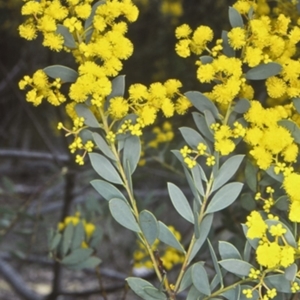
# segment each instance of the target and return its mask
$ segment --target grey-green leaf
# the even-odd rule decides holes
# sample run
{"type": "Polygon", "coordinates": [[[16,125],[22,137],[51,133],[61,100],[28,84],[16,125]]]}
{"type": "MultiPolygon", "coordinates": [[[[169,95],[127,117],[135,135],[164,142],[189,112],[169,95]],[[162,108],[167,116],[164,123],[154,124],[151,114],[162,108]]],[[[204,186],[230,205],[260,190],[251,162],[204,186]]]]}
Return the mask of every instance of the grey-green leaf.
{"type": "MultiPolygon", "coordinates": [[[[193,117],[195,125],[197,126],[197,128],[201,134],[209,140],[209,141],[214,142],[214,136],[212,130],[209,128],[208,123],[206,117],[197,112],[192,112],[193,117]]],[[[209,111],[205,110],[204,113],[209,111]]],[[[208,149],[209,151],[211,150],[209,149],[208,149]]]]}
{"type": "Polygon", "coordinates": [[[109,200],[109,208],[111,213],[113,217],[118,223],[127,228],[133,231],[137,232],[141,232],[140,228],[133,214],[129,205],[122,200],[117,198],[116,198],[109,200]]]}
{"type": "Polygon", "coordinates": [[[141,144],[140,140],[138,136],[131,135],[125,139],[123,151],[123,166],[126,170],[127,164],[128,163],[129,163],[130,171],[131,174],[133,174],[139,161],[141,152],[141,144]]]}
{"type": "Polygon", "coordinates": [[[114,154],[111,149],[107,143],[100,134],[99,134],[95,132],[91,134],[93,135],[92,136],[94,140],[94,141],[99,149],[109,158],[113,160],[116,160],[116,158],[114,154]]]}
{"type": "Polygon", "coordinates": [[[204,197],[205,194],[203,185],[202,180],[206,181],[206,176],[203,169],[202,169],[201,165],[197,163],[196,166],[193,167],[191,171],[194,182],[194,184],[196,188],[200,194],[200,195],[204,197]]]}
{"type": "Polygon", "coordinates": [[[190,266],[185,272],[181,281],[180,286],[178,290],[178,294],[179,293],[184,290],[188,288],[193,283],[192,279],[192,275],[191,271],[192,269],[190,266]]]}
{"type": "Polygon", "coordinates": [[[94,250],[89,248],[80,248],[75,250],[68,255],[63,258],[61,262],[63,264],[68,265],[72,265],[77,264],[88,259],[90,257],[94,250]]]}
{"type": "MultiPolygon", "coordinates": [[[[148,300],[148,299],[151,300],[157,300],[155,299],[160,300],[167,300],[167,299],[166,295],[162,292],[160,291],[156,288],[152,286],[147,286],[143,288],[147,295],[148,294],[150,297],[146,299],[148,300]]],[[[143,298],[145,299],[147,298],[143,298]]]]}
{"type": "Polygon", "coordinates": [[[98,266],[101,262],[101,259],[97,258],[99,257],[91,256],[85,260],[75,265],[70,265],[67,267],[75,270],[88,269],[93,269],[98,266]]]}
{"type": "Polygon", "coordinates": [[[235,173],[238,169],[245,155],[235,155],[226,160],[217,173],[215,177],[212,188],[212,192],[218,189],[231,179],[231,178],[235,173]]]}
{"type": "Polygon", "coordinates": [[[276,75],[280,73],[282,69],[282,67],[279,63],[273,62],[268,62],[270,63],[262,64],[261,64],[249,70],[245,75],[246,79],[251,80],[263,80],[276,75]]]}
{"type": "Polygon", "coordinates": [[[102,178],[113,183],[119,184],[123,184],[123,182],[119,174],[116,170],[115,168],[109,160],[104,156],[100,154],[96,153],[89,153],[89,157],[93,168],[102,178]]]}
{"type": "Polygon", "coordinates": [[[120,75],[118,76],[112,80],[112,90],[111,94],[107,96],[107,98],[108,100],[115,97],[122,97],[124,96],[125,86],[125,75],[120,75]]]}
{"type": "MultiPolygon", "coordinates": [[[[291,293],[291,282],[285,278],[285,274],[275,274],[277,275],[272,275],[265,277],[264,282],[269,288],[275,288],[277,292],[287,293],[291,293]]],[[[297,278],[295,278],[295,283],[296,281],[299,285],[300,284],[300,280],[297,278]]]]}
{"type": "Polygon", "coordinates": [[[222,260],[229,259],[235,259],[242,260],[242,258],[238,250],[237,250],[235,246],[228,242],[223,241],[219,241],[219,252],[222,259],[222,260]]]}
{"type": "Polygon", "coordinates": [[[55,249],[57,247],[61,240],[62,236],[60,233],[56,233],[53,238],[50,244],[49,250],[51,251],[55,249]]]}
{"type": "Polygon", "coordinates": [[[244,26],[243,20],[241,15],[240,14],[235,8],[231,7],[229,7],[229,19],[230,23],[233,28],[238,27],[239,27],[243,28],[244,26]]]}
{"type": "Polygon", "coordinates": [[[223,53],[228,57],[235,57],[235,51],[230,45],[228,39],[228,32],[223,30],[222,33],[222,39],[223,53]]]}
{"type": "Polygon", "coordinates": [[[217,192],[213,197],[207,207],[206,212],[207,213],[213,213],[217,211],[219,211],[227,207],[233,203],[239,195],[242,189],[243,185],[242,183],[236,182],[231,182],[233,183],[229,183],[224,186],[219,190],[217,192]]]}
{"type": "Polygon", "coordinates": [[[209,295],[211,294],[209,282],[207,273],[205,269],[202,264],[203,263],[197,262],[199,263],[195,263],[192,267],[192,277],[193,283],[197,290],[205,295],[209,295]]]}
{"type": "Polygon", "coordinates": [[[201,112],[204,113],[205,110],[209,110],[213,115],[216,119],[219,119],[219,113],[217,108],[209,98],[208,98],[200,92],[196,91],[189,91],[184,94],[192,103],[196,109],[197,109],[201,112]]]}
{"type": "Polygon", "coordinates": [[[147,287],[153,287],[153,285],[147,281],[143,279],[134,277],[128,277],[126,280],[129,286],[133,291],[133,292],[139,296],[143,299],[150,299],[145,297],[149,297],[149,295],[145,292],[144,288],[147,287]]]}
{"type": "Polygon", "coordinates": [[[92,180],[90,183],[103,198],[108,201],[112,199],[113,198],[118,198],[123,200],[127,203],[127,199],[125,197],[116,187],[109,183],[105,181],[101,180],[92,180]]]}
{"type": "Polygon", "coordinates": [[[159,226],[159,240],[168,245],[180,251],[181,252],[185,253],[185,251],[183,247],[172,232],[165,224],[160,221],[158,222],[159,226]]]}
{"type": "Polygon", "coordinates": [[[63,256],[67,253],[71,246],[72,240],[73,239],[74,227],[72,223],[69,223],[64,230],[62,238],[62,252],[63,256]]]}
{"type": "Polygon", "coordinates": [[[294,281],[296,277],[297,271],[298,269],[296,264],[294,263],[287,268],[285,270],[284,275],[285,273],[285,278],[290,281],[294,281]]]}
{"type": "Polygon", "coordinates": [[[240,114],[242,114],[248,111],[251,105],[250,106],[250,101],[246,99],[239,99],[234,106],[234,111],[240,114]]]}
{"type": "Polygon", "coordinates": [[[239,276],[248,276],[251,268],[255,268],[252,265],[247,262],[242,261],[244,260],[232,259],[225,259],[227,260],[223,260],[219,261],[219,264],[225,269],[229,272],[239,276]]]}
{"type": "Polygon", "coordinates": [[[212,247],[211,243],[209,239],[207,239],[209,247],[209,249],[212,259],[215,271],[216,271],[216,275],[218,276],[218,281],[220,282],[221,286],[222,288],[223,286],[223,276],[220,268],[218,262],[217,257],[214,250],[213,245],[212,247]]]}
{"type": "Polygon", "coordinates": [[[252,248],[255,249],[258,247],[259,241],[261,239],[255,238],[256,239],[251,239],[247,237],[248,228],[245,224],[241,224],[242,226],[242,227],[244,234],[252,248]]]}
{"type": "Polygon", "coordinates": [[[183,193],[177,186],[172,183],[168,183],[168,191],[173,205],[177,212],[185,219],[191,223],[194,224],[194,216],[188,201],[183,193]]]}
{"type": "Polygon", "coordinates": [[[211,228],[213,219],[213,214],[208,214],[207,216],[206,214],[199,226],[200,228],[200,232],[199,237],[195,243],[191,252],[190,256],[188,260],[188,262],[189,264],[196,255],[206,240],[207,237],[211,228]]]}
{"type": "Polygon", "coordinates": [[[78,77],[78,73],[74,70],[68,67],[61,65],[54,65],[44,68],[43,71],[50,77],[56,79],[56,78],[60,78],[62,81],[63,82],[75,82],[78,77]]]}
{"type": "Polygon", "coordinates": [[[146,239],[150,246],[151,246],[158,237],[159,229],[157,221],[154,215],[150,212],[146,210],[143,210],[139,215],[139,224],[142,231],[146,239]]]}
{"type": "Polygon", "coordinates": [[[294,106],[299,114],[300,112],[300,98],[294,98],[293,101],[294,106]]]}
{"type": "Polygon", "coordinates": [[[98,121],[92,112],[87,105],[83,104],[78,104],[75,106],[75,110],[78,115],[79,116],[84,118],[84,121],[87,126],[94,128],[100,128],[99,122],[98,121]]]}
{"type": "Polygon", "coordinates": [[[75,49],[76,47],[76,43],[74,38],[67,27],[60,24],[57,24],[57,28],[56,33],[57,33],[63,36],[64,40],[64,46],[69,48],[71,49],[75,49]]]}
{"type": "Polygon", "coordinates": [[[203,143],[207,146],[206,142],[202,136],[195,130],[191,128],[187,127],[181,127],[179,129],[183,137],[189,146],[194,149],[197,149],[197,147],[199,143],[203,143]]]}
{"type": "Polygon", "coordinates": [[[81,223],[80,221],[75,227],[74,229],[74,233],[71,246],[71,250],[74,250],[80,247],[85,238],[85,232],[82,221],[81,223]]]}

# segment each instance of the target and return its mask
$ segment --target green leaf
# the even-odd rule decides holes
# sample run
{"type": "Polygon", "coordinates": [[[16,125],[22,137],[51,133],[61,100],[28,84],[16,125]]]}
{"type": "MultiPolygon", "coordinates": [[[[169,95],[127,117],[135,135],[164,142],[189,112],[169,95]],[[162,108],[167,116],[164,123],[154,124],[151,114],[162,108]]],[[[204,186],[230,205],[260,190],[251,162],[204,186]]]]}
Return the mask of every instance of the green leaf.
{"type": "Polygon", "coordinates": [[[98,266],[101,262],[101,259],[97,258],[99,257],[92,256],[90,257],[84,261],[81,262],[75,265],[69,265],[68,268],[71,269],[77,270],[88,269],[93,269],[98,266]]]}
{"type": "Polygon", "coordinates": [[[223,53],[228,57],[235,57],[235,51],[230,45],[228,39],[228,32],[223,30],[222,33],[222,38],[223,44],[222,42],[223,49],[223,53]]]}
{"type": "Polygon", "coordinates": [[[249,262],[251,257],[251,249],[252,251],[250,243],[249,244],[248,239],[245,243],[244,251],[243,256],[244,261],[249,262]]]}
{"type": "Polygon", "coordinates": [[[139,161],[141,152],[141,143],[139,138],[140,137],[131,135],[125,139],[123,153],[123,166],[125,170],[127,166],[127,163],[129,163],[130,169],[130,174],[133,174],[139,161]]]}
{"type": "Polygon", "coordinates": [[[239,276],[248,276],[251,268],[255,268],[252,265],[247,262],[241,261],[243,260],[233,259],[225,259],[227,260],[223,260],[219,261],[219,264],[225,269],[229,272],[239,276]]]}
{"type": "Polygon", "coordinates": [[[151,299],[163,300],[167,300],[167,299],[166,295],[162,292],[161,292],[156,288],[152,286],[147,286],[143,288],[146,293],[147,294],[152,298],[146,298],[150,300],[151,299]]]}
{"type": "Polygon", "coordinates": [[[218,189],[231,179],[231,178],[236,172],[240,166],[241,163],[245,156],[246,155],[235,155],[226,160],[217,173],[214,180],[212,188],[212,192],[218,189]]]}
{"type": "Polygon", "coordinates": [[[293,104],[299,114],[300,112],[300,98],[295,98],[291,101],[293,101],[293,104]]]}
{"type": "MultiPolygon", "coordinates": [[[[277,181],[282,183],[284,179],[283,175],[282,173],[276,174],[274,170],[274,166],[269,167],[266,171],[266,172],[269,176],[277,181]]],[[[263,183],[261,180],[260,182],[261,186],[263,183]]],[[[268,185],[270,184],[265,184],[268,185]]],[[[270,179],[269,177],[268,179],[270,179]]]]}
{"type": "Polygon", "coordinates": [[[62,256],[65,256],[69,249],[70,249],[73,237],[74,229],[74,225],[71,223],[69,223],[64,230],[62,238],[62,256]]]}
{"type": "Polygon", "coordinates": [[[112,90],[111,94],[107,96],[107,99],[110,100],[111,98],[118,97],[122,97],[124,96],[125,86],[125,75],[120,75],[118,76],[112,80],[112,90]]]}
{"type": "Polygon", "coordinates": [[[258,168],[252,164],[252,163],[248,158],[246,162],[245,172],[245,176],[246,182],[249,187],[252,191],[252,192],[256,192],[257,188],[257,176],[258,168]]]}
{"type": "Polygon", "coordinates": [[[97,2],[92,6],[92,10],[90,15],[86,21],[85,20],[84,29],[85,29],[84,32],[86,33],[85,40],[86,43],[89,43],[93,33],[94,29],[92,25],[93,25],[93,21],[96,10],[100,5],[105,4],[105,1],[102,0],[97,2]]]}
{"type": "Polygon", "coordinates": [[[222,210],[223,209],[227,207],[233,203],[239,195],[243,186],[243,184],[238,182],[232,182],[222,187],[213,197],[209,203],[206,210],[206,213],[211,213],[222,210]]]}
{"type": "Polygon", "coordinates": [[[72,265],[77,264],[86,260],[90,257],[94,250],[89,248],[80,248],[75,250],[68,255],[63,258],[61,262],[63,264],[68,265],[72,265]]]}
{"type": "Polygon", "coordinates": [[[74,233],[71,246],[71,250],[74,250],[80,247],[85,238],[85,232],[84,227],[82,222],[80,222],[75,226],[74,231],[74,233]]]}
{"type": "Polygon", "coordinates": [[[56,33],[57,33],[63,36],[64,40],[64,46],[69,48],[71,49],[75,49],[77,47],[76,44],[75,40],[73,36],[70,32],[68,28],[60,24],[57,24],[57,28],[56,33]]]}
{"type": "Polygon", "coordinates": [[[192,269],[190,266],[185,272],[181,281],[180,286],[177,292],[179,293],[183,291],[189,287],[193,283],[192,278],[192,272],[191,274],[192,269]]]}
{"type": "Polygon", "coordinates": [[[92,235],[90,240],[89,243],[89,247],[95,249],[97,249],[101,240],[102,240],[103,235],[102,230],[98,227],[100,226],[96,226],[96,228],[92,235]]]}
{"type": "Polygon", "coordinates": [[[88,106],[84,104],[78,104],[75,106],[75,110],[78,116],[84,118],[84,121],[87,126],[94,128],[100,128],[100,125],[98,121],[88,106]]]}
{"type": "Polygon", "coordinates": [[[157,221],[154,215],[150,212],[146,210],[143,210],[139,215],[139,224],[142,231],[147,241],[150,245],[151,246],[158,237],[159,228],[158,225],[157,221]]]}
{"type": "Polygon", "coordinates": [[[49,250],[51,251],[55,249],[57,247],[61,240],[62,236],[60,233],[56,233],[53,238],[50,244],[49,250]]]}
{"type": "Polygon", "coordinates": [[[93,168],[98,174],[106,180],[117,184],[123,184],[123,182],[120,176],[113,165],[112,164],[106,157],[97,153],[89,153],[89,157],[93,168]]]}
{"type": "Polygon", "coordinates": [[[243,114],[248,111],[251,105],[249,100],[245,99],[239,99],[236,103],[233,110],[236,112],[240,114],[243,114]]]}
{"type": "Polygon", "coordinates": [[[198,291],[194,285],[192,285],[190,289],[186,298],[186,300],[193,300],[198,299],[196,300],[200,299],[204,299],[203,298],[204,295],[198,291]]]}
{"type": "Polygon", "coordinates": [[[111,213],[113,217],[118,223],[127,228],[133,231],[137,232],[141,232],[141,231],[137,222],[133,214],[129,205],[122,200],[117,198],[116,198],[109,200],[109,208],[111,213]]]}
{"type": "Polygon", "coordinates": [[[197,163],[191,170],[192,175],[194,182],[196,188],[200,194],[200,195],[204,197],[205,194],[202,181],[203,179],[205,182],[206,176],[201,166],[197,163]]]}
{"type": "Polygon", "coordinates": [[[235,259],[242,260],[242,258],[239,252],[234,245],[233,245],[228,242],[223,241],[219,241],[219,252],[222,259],[222,260],[231,259],[235,259]]]}
{"type": "Polygon", "coordinates": [[[199,263],[195,263],[192,267],[192,277],[193,283],[197,290],[205,295],[209,295],[211,294],[209,282],[207,273],[201,262],[197,262],[199,263]]]}
{"type": "MultiPolygon", "coordinates": [[[[191,175],[190,176],[190,172],[184,164],[183,163],[183,167],[186,179],[193,194],[193,195],[199,204],[203,203],[201,201],[201,200],[200,196],[195,185],[195,183],[191,175]]],[[[174,151],[173,153],[175,154],[174,151]]]]}
{"type": "Polygon", "coordinates": [[[195,243],[191,252],[190,256],[188,260],[188,265],[196,255],[206,240],[207,237],[211,228],[213,219],[213,214],[208,214],[207,216],[206,214],[199,226],[200,230],[200,236],[195,243]]]}
{"type": "Polygon", "coordinates": [[[233,28],[238,27],[244,28],[244,23],[242,17],[238,11],[234,8],[233,7],[229,7],[229,18],[230,24],[233,28]]]}
{"type": "Polygon", "coordinates": [[[246,79],[251,80],[263,80],[276,75],[280,73],[282,69],[282,67],[280,64],[273,62],[269,62],[271,63],[261,64],[249,70],[245,75],[246,79]]]}
{"type": "Polygon", "coordinates": [[[201,62],[201,63],[205,65],[205,64],[209,64],[213,62],[213,57],[206,55],[202,55],[204,56],[200,56],[199,58],[201,62]]]}
{"type": "Polygon", "coordinates": [[[109,183],[105,181],[101,180],[92,180],[90,183],[103,198],[108,201],[112,199],[113,198],[118,198],[123,200],[123,201],[127,202],[127,200],[125,197],[116,187],[109,183]]]}
{"type": "MultiPolygon", "coordinates": [[[[240,300],[240,294],[241,290],[240,285],[238,285],[231,289],[226,291],[221,294],[222,296],[229,300],[235,299],[236,300],[240,300]]],[[[252,299],[254,299],[253,296],[252,299]]]]}
{"type": "Polygon", "coordinates": [[[299,127],[294,121],[290,120],[281,120],[277,122],[278,124],[279,125],[287,129],[291,134],[297,144],[300,144],[300,129],[299,127]]]}
{"type": "Polygon", "coordinates": [[[212,258],[213,263],[215,271],[216,271],[216,275],[218,276],[218,280],[220,283],[222,288],[224,286],[223,281],[223,276],[220,268],[218,262],[217,257],[214,250],[213,246],[211,244],[209,239],[207,239],[210,253],[212,258]]]}
{"type": "Polygon", "coordinates": [[[212,131],[209,127],[207,123],[206,117],[197,112],[192,112],[192,114],[194,121],[195,124],[200,133],[209,140],[209,141],[214,142],[214,136],[212,131]]]}
{"type": "Polygon", "coordinates": [[[201,112],[204,113],[205,110],[209,110],[215,118],[215,119],[219,119],[219,113],[217,108],[209,98],[208,98],[200,92],[196,91],[189,91],[184,94],[192,103],[196,109],[197,109],[201,112]]]}
{"type": "Polygon", "coordinates": [[[168,191],[173,205],[177,212],[185,219],[191,223],[194,224],[194,216],[188,201],[183,193],[177,186],[172,183],[168,183],[168,191]]]}
{"type": "Polygon", "coordinates": [[[61,65],[54,65],[44,68],[43,70],[47,75],[48,76],[55,79],[58,78],[59,78],[63,81],[61,82],[75,82],[78,77],[78,73],[74,70],[68,67],[61,65]]]}
{"type": "Polygon", "coordinates": [[[287,268],[285,270],[284,274],[286,279],[290,281],[294,281],[295,280],[298,269],[297,265],[294,263],[287,268]]]}
{"type": "MultiPolygon", "coordinates": [[[[275,275],[272,275],[265,277],[264,282],[270,289],[275,288],[277,292],[287,293],[291,293],[291,282],[285,278],[285,274],[279,274],[275,275]]],[[[299,285],[300,284],[300,280],[297,278],[295,278],[295,283],[296,281],[299,285]]]]}
{"type": "Polygon", "coordinates": [[[95,132],[92,134],[93,139],[97,146],[103,153],[105,155],[109,158],[115,161],[116,159],[115,155],[114,154],[111,149],[107,143],[100,134],[99,134],[95,132]]]}
{"type": "Polygon", "coordinates": [[[145,292],[144,288],[147,287],[153,287],[153,285],[147,281],[143,279],[134,277],[127,277],[126,280],[128,284],[132,291],[143,299],[150,299],[144,297],[149,297],[149,295],[145,292]]]}
{"type": "Polygon", "coordinates": [[[274,206],[278,209],[284,211],[288,211],[290,203],[289,204],[289,199],[287,195],[282,195],[284,196],[280,196],[275,202],[274,206]]]}
{"type": "MultiPolygon", "coordinates": [[[[187,127],[181,127],[179,129],[184,139],[189,146],[194,149],[197,149],[197,147],[199,143],[203,143],[207,146],[206,142],[202,136],[195,130],[191,128],[187,127]]],[[[207,150],[209,150],[208,148],[207,150]]]]}
{"type": "Polygon", "coordinates": [[[257,202],[253,199],[253,197],[252,193],[245,193],[240,196],[240,202],[242,207],[248,211],[252,211],[255,210],[256,206],[257,206],[257,202]]]}
{"type": "Polygon", "coordinates": [[[159,240],[168,245],[180,251],[181,252],[185,253],[185,251],[183,247],[179,242],[175,236],[172,232],[165,224],[160,221],[158,222],[159,226],[159,237],[158,235],[159,240]]]}

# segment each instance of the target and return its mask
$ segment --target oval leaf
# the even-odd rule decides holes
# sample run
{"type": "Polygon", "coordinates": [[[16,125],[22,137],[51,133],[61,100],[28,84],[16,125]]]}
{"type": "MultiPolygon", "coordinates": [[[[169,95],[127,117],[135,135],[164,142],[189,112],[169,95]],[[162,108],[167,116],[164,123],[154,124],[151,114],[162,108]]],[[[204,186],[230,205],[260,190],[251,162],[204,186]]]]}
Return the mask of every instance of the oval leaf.
{"type": "Polygon", "coordinates": [[[239,195],[242,189],[243,185],[243,184],[238,182],[234,182],[226,185],[221,188],[213,197],[208,205],[207,210],[206,208],[206,213],[211,213],[222,210],[223,209],[227,207],[233,203],[239,195]]]}
{"type": "Polygon", "coordinates": [[[218,189],[231,179],[231,178],[235,173],[238,169],[245,155],[235,155],[226,160],[217,173],[214,180],[212,188],[212,192],[218,189]]]}
{"type": "Polygon", "coordinates": [[[202,136],[195,130],[191,128],[187,127],[181,127],[179,129],[184,139],[188,145],[192,148],[196,149],[199,143],[203,143],[207,146],[206,142],[202,136]]]}
{"type": "Polygon", "coordinates": [[[158,235],[159,240],[168,245],[180,251],[181,252],[185,253],[185,251],[183,247],[179,242],[175,236],[172,232],[165,224],[160,221],[158,222],[159,226],[159,237],[158,235]]]}
{"type": "Polygon", "coordinates": [[[166,295],[162,292],[160,291],[156,288],[152,286],[147,286],[143,288],[146,293],[147,295],[148,293],[148,297],[143,299],[156,300],[167,300],[167,299],[166,295]]]}
{"type": "Polygon", "coordinates": [[[209,282],[207,273],[205,269],[202,264],[203,263],[198,262],[192,266],[192,277],[193,283],[197,290],[205,295],[209,295],[211,294],[209,282]]]}
{"type": "Polygon", "coordinates": [[[285,269],[285,278],[290,281],[294,281],[296,277],[297,272],[297,268],[298,269],[296,264],[295,263],[289,266],[289,267],[285,269]]]}
{"type": "Polygon", "coordinates": [[[83,261],[87,260],[88,257],[92,254],[94,250],[89,248],[82,248],[74,250],[71,254],[67,255],[69,256],[64,257],[61,263],[67,265],[72,265],[77,264],[83,261]]]}
{"type": "Polygon", "coordinates": [[[201,93],[197,91],[189,91],[184,94],[200,112],[204,113],[205,110],[209,110],[216,119],[219,119],[219,113],[217,108],[213,103],[211,100],[201,93]]]}
{"type": "Polygon", "coordinates": [[[263,80],[280,73],[282,69],[282,67],[280,64],[273,62],[269,62],[271,63],[263,64],[259,65],[249,70],[245,75],[246,79],[251,80],[263,80]]]}
{"type": "Polygon", "coordinates": [[[133,292],[139,296],[143,299],[148,299],[144,297],[150,296],[145,292],[144,288],[147,287],[153,287],[153,285],[147,281],[143,279],[134,277],[127,277],[126,280],[129,286],[133,291],[133,292]]]}
{"type": "Polygon", "coordinates": [[[62,81],[63,82],[75,82],[78,77],[78,73],[74,70],[68,67],[60,65],[54,65],[44,68],[43,71],[50,77],[56,79],[56,78],[60,78],[62,81]]]}
{"type": "Polygon", "coordinates": [[[112,199],[113,198],[118,198],[123,200],[127,203],[127,199],[125,197],[116,187],[109,183],[105,181],[101,180],[94,180],[90,182],[91,184],[96,190],[104,199],[108,201],[112,199]]]}
{"type": "Polygon", "coordinates": [[[71,223],[69,223],[64,230],[62,237],[62,256],[66,256],[65,255],[68,251],[70,248],[72,242],[74,230],[74,225],[71,223]]]}
{"type": "Polygon", "coordinates": [[[101,135],[95,132],[91,134],[93,135],[92,136],[94,140],[94,141],[99,149],[100,150],[102,151],[104,155],[105,155],[109,158],[113,160],[116,160],[116,158],[111,149],[101,135]]]}
{"type": "Polygon", "coordinates": [[[118,97],[122,97],[124,96],[125,88],[125,75],[120,75],[118,76],[112,80],[112,90],[111,94],[107,96],[107,99],[110,100],[111,98],[118,97]]]}
{"type": "Polygon", "coordinates": [[[223,276],[220,268],[218,262],[217,257],[214,250],[213,245],[212,247],[211,243],[209,239],[207,240],[208,242],[209,248],[213,263],[215,271],[218,278],[215,280],[218,280],[219,281],[221,286],[223,286],[223,276]]]}
{"type": "Polygon", "coordinates": [[[74,250],[80,247],[85,238],[85,232],[84,227],[82,222],[80,222],[75,226],[74,233],[72,241],[71,249],[74,250]]]}
{"type": "Polygon", "coordinates": [[[234,107],[234,111],[238,113],[242,114],[248,111],[251,105],[249,100],[245,99],[241,99],[237,101],[234,107]]]}
{"type": "Polygon", "coordinates": [[[79,117],[83,117],[84,119],[85,124],[93,128],[100,128],[99,122],[98,121],[92,112],[87,105],[83,104],[78,104],[75,106],[75,110],[77,114],[79,117]]]}
{"type": "MultiPolygon", "coordinates": [[[[270,289],[275,288],[277,292],[287,293],[291,293],[291,283],[290,281],[286,279],[284,274],[278,274],[276,275],[272,275],[265,277],[264,282],[270,289]]],[[[300,284],[300,280],[297,278],[295,278],[295,283],[296,281],[299,285],[300,284]]]]}
{"type": "Polygon", "coordinates": [[[228,259],[220,261],[219,260],[219,264],[225,269],[229,272],[239,276],[248,276],[251,268],[255,268],[252,265],[247,262],[241,261],[243,260],[233,259],[228,259]]]}
{"type": "Polygon", "coordinates": [[[194,216],[188,201],[183,193],[177,186],[172,183],[168,183],[168,191],[173,205],[179,214],[185,219],[191,223],[194,224],[194,216]]]}
{"type": "Polygon", "coordinates": [[[229,7],[229,19],[230,23],[233,28],[238,27],[239,27],[243,28],[244,26],[243,20],[241,15],[240,14],[235,8],[231,7],[229,7]]]}
{"type": "Polygon", "coordinates": [[[74,49],[77,47],[76,44],[75,40],[73,36],[70,32],[68,28],[60,24],[57,24],[57,28],[56,33],[57,33],[63,36],[64,40],[64,46],[69,48],[74,49]]]}
{"type": "Polygon", "coordinates": [[[117,184],[123,184],[123,182],[120,176],[113,165],[112,164],[106,157],[97,153],[89,153],[89,157],[93,168],[98,174],[106,180],[117,184]]]}
{"type": "Polygon", "coordinates": [[[79,263],[75,265],[70,265],[67,267],[75,270],[88,269],[93,269],[98,266],[101,262],[101,261],[102,260],[97,257],[94,256],[90,257],[86,260],[79,263]]]}
{"type": "Polygon", "coordinates": [[[219,252],[222,259],[222,260],[229,259],[235,259],[242,260],[242,258],[239,252],[234,245],[230,244],[229,242],[219,241],[219,252]]]}
{"type": "Polygon", "coordinates": [[[154,215],[150,212],[146,210],[143,210],[139,215],[139,221],[140,227],[147,241],[150,245],[151,246],[158,237],[158,224],[156,219],[154,215]]]}
{"type": "Polygon", "coordinates": [[[141,231],[137,222],[133,214],[129,205],[122,200],[120,199],[114,198],[109,201],[109,205],[110,211],[113,217],[118,223],[127,228],[133,231],[137,232],[141,232],[141,231]]]}
{"type": "Polygon", "coordinates": [[[139,138],[140,137],[131,135],[125,139],[123,153],[123,165],[124,169],[126,169],[128,164],[130,169],[130,174],[133,174],[139,161],[141,152],[141,143],[139,138]]]}

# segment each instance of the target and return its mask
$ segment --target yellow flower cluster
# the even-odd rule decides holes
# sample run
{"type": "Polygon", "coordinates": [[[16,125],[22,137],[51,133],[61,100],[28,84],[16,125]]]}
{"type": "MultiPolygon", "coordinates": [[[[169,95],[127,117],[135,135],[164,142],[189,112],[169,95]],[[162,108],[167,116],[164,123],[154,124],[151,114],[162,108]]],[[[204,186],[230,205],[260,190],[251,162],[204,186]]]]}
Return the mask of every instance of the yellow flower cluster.
{"type": "MultiPolygon", "coordinates": [[[[167,246],[160,252],[164,253],[159,257],[162,262],[163,268],[166,270],[170,270],[175,265],[183,262],[184,258],[183,254],[177,250],[169,246],[167,246]]],[[[138,269],[141,268],[145,268],[150,270],[153,269],[153,265],[146,248],[141,241],[137,241],[138,249],[135,250],[133,255],[134,261],[134,268],[138,269]]],[[[181,240],[181,236],[179,232],[175,230],[174,226],[168,226],[179,242],[181,240]]],[[[158,238],[151,247],[153,251],[156,251],[161,245],[158,238]]]]}
{"type": "Polygon", "coordinates": [[[51,82],[50,82],[48,77],[43,70],[37,70],[32,77],[26,75],[19,83],[19,89],[24,90],[27,86],[32,89],[26,93],[26,100],[31,103],[35,106],[37,106],[41,103],[43,99],[46,99],[51,105],[56,106],[60,105],[66,101],[66,97],[60,92],[60,88],[62,83],[60,79],[58,78],[51,82]]]}
{"type": "Polygon", "coordinates": [[[207,150],[207,146],[203,143],[199,143],[196,150],[190,148],[186,145],[182,148],[181,148],[180,152],[183,158],[184,162],[187,166],[187,167],[191,169],[196,166],[197,162],[197,158],[201,156],[205,156],[206,158],[206,165],[209,166],[213,166],[215,163],[215,157],[208,152],[207,150]]]}
{"type": "Polygon", "coordinates": [[[167,143],[171,141],[174,137],[174,133],[171,122],[165,121],[162,125],[162,127],[157,126],[152,129],[152,132],[155,136],[155,138],[151,140],[147,143],[147,146],[151,148],[158,148],[159,145],[163,143],[167,143]]]}
{"type": "MultiPolygon", "coordinates": [[[[268,226],[268,225],[262,217],[259,212],[253,210],[247,218],[246,224],[248,228],[247,237],[251,239],[258,238],[260,239],[259,245],[256,250],[256,258],[259,264],[267,268],[277,268],[281,267],[285,268],[289,266],[294,262],[297,249],[288,244],[284,236],[287,231],[283,224],[279,222],[275,225],[268,226]]],[[[270,214],[268,217],[274,220],[279,219],[270,214]]]]}
{"type": "Polygon", "coordinates": [[[74,216],[69,216],[64,219],[64,221],[59,223],[58,225],[58,229],[61,233],[65,229],[67,225],[71,223],[72,225],[76,227],[79,223],[82,223],[85,233],[85,238],[82,242],[81,247],[84,248],[88,248],[88,244],[96,228],[94,224],[86,222],[86,220],[81,218],[79,212],[76,212],[74,216]]]}

